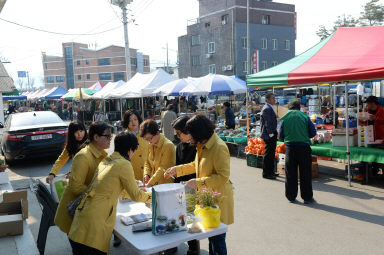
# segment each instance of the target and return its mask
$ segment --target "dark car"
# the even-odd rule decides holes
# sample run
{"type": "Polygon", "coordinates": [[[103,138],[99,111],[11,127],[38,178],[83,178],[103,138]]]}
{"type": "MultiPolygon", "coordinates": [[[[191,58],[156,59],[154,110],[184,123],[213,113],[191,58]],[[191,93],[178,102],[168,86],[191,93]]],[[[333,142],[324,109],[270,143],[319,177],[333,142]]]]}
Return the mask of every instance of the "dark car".
{"type": "Polygon", "coordinates": [[[57,155],[62,151],[68,131],[67,126],[56,113],[49,111],[38,111],[34,112],[30,112],[16,113],[9,115],[3,129],[3,135],[1,141],[1,145],[2,153],[5,157],[7,164],[11,164],[15,160],[30,158],[35,158],[53,155],[57,155]]]}

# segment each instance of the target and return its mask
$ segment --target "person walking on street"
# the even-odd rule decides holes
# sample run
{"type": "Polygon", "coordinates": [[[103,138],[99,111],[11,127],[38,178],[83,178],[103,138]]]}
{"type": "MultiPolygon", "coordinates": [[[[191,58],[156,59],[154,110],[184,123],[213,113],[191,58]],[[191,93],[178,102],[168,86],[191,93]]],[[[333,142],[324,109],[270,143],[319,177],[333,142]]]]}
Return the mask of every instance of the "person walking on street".
{"type": "Polygon", "coordinates": [[[223,104],[225,115],[226,122],[225,124],[227,129],[235,129],[235,116],[233,111],[230,107],[230,103],[228,102],[227,102],[223,103],[223,104]]]}
{"type": "Polygon", "coordinates": [[[301,196],[305,204],[314,203],[312,185],[312,152],[310,146],[310,139],[316,135],[316,130],[314,125],[307,115],[300,111],[300,103],[296,101],[290,103],[288,107],[289,111],[282,117],[282,123],[279,132],[279,139],[285,143],[286,147],[285,156],[286,154],[285,170],[286,174],[285,193],[287,199],[291,202],[295,202],[298,191],[298,169],[299,167],[300,181],[300,188],[301,196]]]}
{"type": "Polygon", "coordinates": [[[175,138],[174,128],[172,127],[172,123],[177,117],[173,104],[169,104],[167,107],[167,111],[165,112],[161,122],[161,126],[162,132],[166,138],[173,142],[175,138]]]}
{"type": "Polygon", "coordinates": [[[261,114],[261,119],[260,123],[261,129],[261,137],[265,142],[265,155],[263,161],[263,178],[270,179],[276,179],[277,174],[275,174],[275,169],[274,164],[275,154],[277,139],[277,117],[274,111],[273,106],[275,103],[275,95],[272,93],[267,93],[265,97],[266,99],[266,103],[262,109],[261,114]]]}

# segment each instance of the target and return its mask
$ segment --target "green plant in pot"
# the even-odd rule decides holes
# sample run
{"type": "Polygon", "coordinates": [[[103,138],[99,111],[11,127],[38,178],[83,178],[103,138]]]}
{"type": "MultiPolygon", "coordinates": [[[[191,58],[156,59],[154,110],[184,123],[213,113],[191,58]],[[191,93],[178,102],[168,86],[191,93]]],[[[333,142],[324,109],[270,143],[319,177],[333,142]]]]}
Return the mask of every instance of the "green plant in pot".
{"type": "Polygon", "coordinates": [[[195,202],[195,208],[194,212],[195,216],[201,218],[201,225],[205,228],[217,228],[220,224],[220,220],[221,212],[218,206],[221,194],[213,191],[209,189],[203,189],[196,192],[194,196],[195,202]]]}

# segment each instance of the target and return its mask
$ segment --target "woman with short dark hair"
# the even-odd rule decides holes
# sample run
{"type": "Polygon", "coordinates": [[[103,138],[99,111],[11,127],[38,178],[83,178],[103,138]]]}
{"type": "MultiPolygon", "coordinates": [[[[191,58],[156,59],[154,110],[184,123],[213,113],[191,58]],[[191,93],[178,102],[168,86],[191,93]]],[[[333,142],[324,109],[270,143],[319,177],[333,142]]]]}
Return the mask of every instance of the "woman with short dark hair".
{"type": "Polygon", "coordinates": [[[159,132],[158,124],[154,120],[148,119],[143,122],[140,126],[140,136],[150,143],[149,148],[149,154],[146,162],[144,168],[144,176],[143,180],[144,184],[148,187],[160,184],[173,182],[172,180],[168,180],[164,178],[165,170],[175,165],[176,161],[176,156],[174,144],[169,140],[165,136],[159,132]]]}
{"type": "Polygon", "coordinates": [[[122,132],[116,136],[114,141],[115,147],[114,152],[100,163],[97,170],[98,174],[91,186],[80,203],[76,211],[69,235],[70,242],[73,250],[73,254],[105,254],[109,252],[110,241],[116,220],[116,209],[118,198],[124,189],[131,199],[138,202],[151,202],[152,197],[150,192],[145,192],[137,186],[134,174],[130,160],[138,147],[138,141],[134,134],[122,132]]]}
{"type": "Polygon", "coordinates": [[[131,159],[131,163],[134,171],[136,180],[143,180],[144,165],[147,159],[149,151],[149,143],[139,135],[140,125],[143,121],[139,113],[135,110],[131,109],[132,110],[127,110],[124,114],[122,121],[122,126],[125,130],[127,132],[131,133],[135,135],[138,141],[138,148],[135,153],[131,159]]]}
{"type": "MultiPolygon", "coordinates": [[[[196,173],[197,178],[189,180],[186,184],[193,188],[200,190],[205,188],[210,189],[221,194],[221,198],[219,202],[219,206],[221,210],[221,222],[228,225],[234,223],[234,209],[233,190],[232,183],[230,179],[230,156],[227,146],[217,135],[214,131],[214,126],[210,120],[203,115],[196,115],[186,122],[186,131],[189,133],[191,142],[196,144],[197,151],[197,155],[194,162],[169,168],[164,175],[165,179],[171,176],[178,177],[191,174],[196,173]]],[[[225,234],[209,237],[209,254],[215,254],[226,255],[227,251],[225,241],[225,234]]]]}
{"type": "Polygon", "coordinates": [[[67,204],[77,198],[85,189],[91,181],[98,165],[107,155],[106,149],[110,148],[110,143],[112,136],[112,127],[104,122],[93,122],[89,128],[89,144],[75,155],[72,162],[71,173],[70,171],[68,186],[65,190],[58,206],[54,222],[63,232],[68,233],[72,224],[72,220],[68,214],[67,209],[67,204]]]}
{"type": "Polygon", "coordinates": [[[68,132],[65,146],[61,154],[56,161],[53,166],[47,178],[46,179],[47,183],[51,182],[56,176],[62,168],[67,162],[69,160],[74,157],[76,153],[86,146],[86,141],[88,137],[86,129],[83,123],[75,121],[72,121],[68,127],[68,132]]]}

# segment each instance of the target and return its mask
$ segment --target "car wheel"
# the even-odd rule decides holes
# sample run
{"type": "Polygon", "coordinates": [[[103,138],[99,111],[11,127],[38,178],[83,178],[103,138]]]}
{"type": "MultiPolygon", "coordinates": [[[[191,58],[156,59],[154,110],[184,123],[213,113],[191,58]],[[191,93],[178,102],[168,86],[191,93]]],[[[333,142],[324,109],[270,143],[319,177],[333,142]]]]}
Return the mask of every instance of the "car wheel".
{"type": "Polygon", "coordinates": [[[12,160],[8,158],[5,156],[4,157],[6,165],[11,166],[14,164],[14,160],[12,160]]]}

